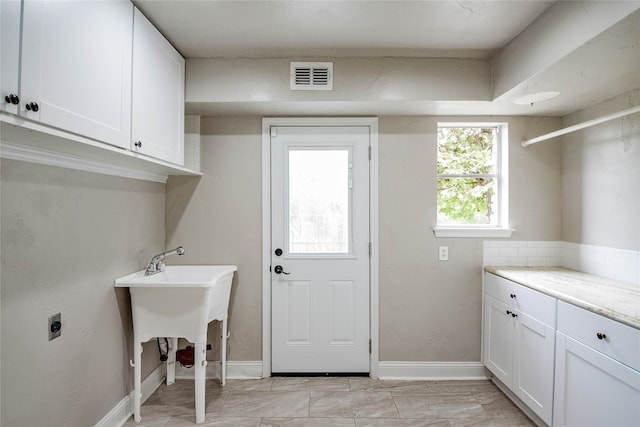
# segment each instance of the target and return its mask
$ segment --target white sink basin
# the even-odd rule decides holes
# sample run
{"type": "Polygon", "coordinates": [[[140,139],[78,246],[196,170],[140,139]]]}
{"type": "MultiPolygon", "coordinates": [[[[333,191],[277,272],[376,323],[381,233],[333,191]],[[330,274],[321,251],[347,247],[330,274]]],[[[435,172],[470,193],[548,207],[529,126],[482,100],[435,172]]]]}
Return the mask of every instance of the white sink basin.
{"type": "Polygon", "coordinates": [[[214,286],[218,280],[237,271],[237,267],[232,265],[178,265],[174,266],[166,266],[164,271],[146,277],[144,270],[119,278],[115,282],[116,287],[201,287],[214,286]]]}
{"type": "Polygon", "coordinates": [[[144,275],[144,270],[116,279],[115,287],[130,287],[135,340],[143,343],[154,337],[177,337],[184,338],[193,343],[206,341],[207,324],[213,320],[226,320],[232,280],[237,267],[233,265],[181,265],[166,267],[165,271],[148,276],[144,275]]]}
{"type": "Polygon", "coordinates": [[[233,276],[238,266],[230,265],[180,265],[167,267],[162,272],[147,276],[143,270],[115,280],[115,287],[128,287],[131,297],[132,314],[134,333],[134,384],[133,409],[135,422],[140,422],[141,374],[141,361],[142,343],[157,337],[169,337],[170,348],[167,363],[167,386],[175,381],[176,350],[178,338],[184,338],[195,344],[195,397],[196,423],[205,422],[205,382],[207,327],[212,320],[221,320],[221,384],[225,385],[226,373],[226,348],[228,307],[233,276]]]}

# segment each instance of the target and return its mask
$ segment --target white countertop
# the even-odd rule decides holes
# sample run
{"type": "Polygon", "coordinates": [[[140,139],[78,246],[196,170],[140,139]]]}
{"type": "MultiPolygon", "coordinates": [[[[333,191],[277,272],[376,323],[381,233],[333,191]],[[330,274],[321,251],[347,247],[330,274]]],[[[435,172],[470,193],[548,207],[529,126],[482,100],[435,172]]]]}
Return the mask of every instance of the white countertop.
{"type": "Polygon", "coordinates": [[[548,295],[591,311],[633,327],[640,330],[640,286],[575,271],[559,267],[512,267],[486,266],[484,270],[548,295]]]}

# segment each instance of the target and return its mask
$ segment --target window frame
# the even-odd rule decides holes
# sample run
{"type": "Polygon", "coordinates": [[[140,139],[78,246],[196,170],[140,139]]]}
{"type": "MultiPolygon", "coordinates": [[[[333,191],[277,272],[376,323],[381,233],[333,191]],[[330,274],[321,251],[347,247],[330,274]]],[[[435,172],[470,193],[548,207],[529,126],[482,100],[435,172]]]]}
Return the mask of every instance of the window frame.
{"type": "MultiPolygon", "coordinates": [[[[496,157],[495,174],[440,174],[436,173],[436,180],[445,177],[455,177],[460,178],[482,176],[490,176],[496,180],[496,212],[497,220],[495,225],[484,224],[454,225],[438,224],[436,215],[436,225],[433,230],[436,237],[474,237],[505,238],[510,237],[514,230],[509,227],[508,168],[508,124],[504,122],[437,122],[437,128],[496,128],[496,145],[497,152],[496,157]]],[[[438,155],[436,151],[436,167],[438,162],[438,155]]],[[[436,196],[436,214],[437,212],[437,200],[436,196]]]]}

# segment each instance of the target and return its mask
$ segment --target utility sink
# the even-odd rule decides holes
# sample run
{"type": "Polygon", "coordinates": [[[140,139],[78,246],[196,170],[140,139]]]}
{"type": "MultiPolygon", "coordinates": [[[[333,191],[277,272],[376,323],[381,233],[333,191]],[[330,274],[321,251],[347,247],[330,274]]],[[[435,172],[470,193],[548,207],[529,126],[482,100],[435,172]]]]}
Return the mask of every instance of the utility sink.
{"type": "Polygon", "coordinates": [[[156,337],[182,337],[193,343],[206,341],[207,324],[213,320],[226,320],[232,280],[237,267],[232,265],[181,265],[165,267],[165,270],[147,277],[144,270],[120,278],[115,281],[115,287],[130,287],[134,333],[141,343],[156,337]]]}
{"type": "Polygon", "coordinates": [[[153,338],[164,337],[169,338],[169,351],[167,363],[167,385],[172,384],[175,380],[175,356],[178,338],[184,338],[195,345],[195,370],[196,423],[204,422],[204,385],[206,369],[206,344],[208,323],[214,320],[220,320],[222,325],[221,344],[221,382],[224,386],[226,379],[226,349],[228,308],[231,288],[234,272],[238,270],[236,265],[180,265],[167,266],[161,271],[151,275],[145,275],[145,269],[115,280],[115,287],[128,287],[130,291],[134,334],[134,387],[133,412],[135,421],[140,422],[141,356],[143,343],[153,338]]]}
{"type": "Polygon", "coordinates": [[[164,270],[159,273],[150,275],[146,275],[144,270],[123,277],[116,280],[116,286],[129,287],[207,287],[215,285],[217,281],[237,271],[237,267],[232,265],[173,265],[171,266],[166,266],[164,270]]]}

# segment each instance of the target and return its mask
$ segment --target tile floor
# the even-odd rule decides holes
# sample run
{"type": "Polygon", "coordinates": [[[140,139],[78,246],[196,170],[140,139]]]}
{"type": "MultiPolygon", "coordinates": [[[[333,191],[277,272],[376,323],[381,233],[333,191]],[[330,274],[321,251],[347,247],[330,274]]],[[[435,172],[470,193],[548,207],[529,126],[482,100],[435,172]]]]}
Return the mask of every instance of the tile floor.
{"type": "MultiPolygon", "coordinates": [[[[374,426],[407,427],[435,426],[440,427],[492,426],[499,427],[534,427],[533,423],[490,381],[384,381],[361,377],[276,377],[257,380],[230,380],[224,388],[213,380],[208,380],[206,388],[206,419],[202,427],[275,427],[279,426],[312,427],[374,426]]],[[[141,407],[142,422],[137,424],[130,419],[125,427],[178,427],[195,425],[193,380],[178,380],[171,386],[162,385],[141,407]]]]}

